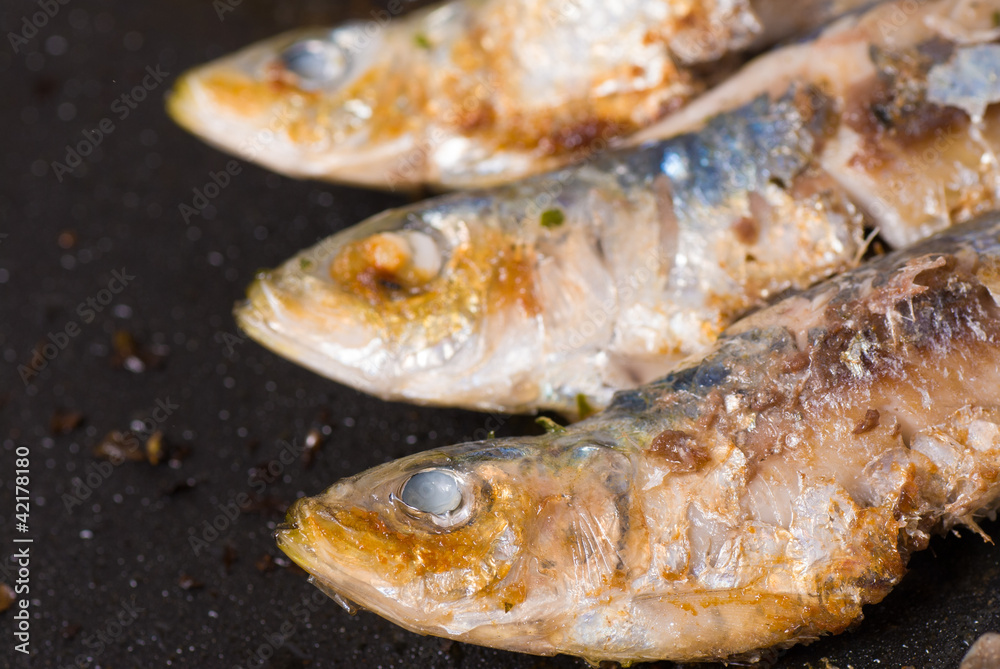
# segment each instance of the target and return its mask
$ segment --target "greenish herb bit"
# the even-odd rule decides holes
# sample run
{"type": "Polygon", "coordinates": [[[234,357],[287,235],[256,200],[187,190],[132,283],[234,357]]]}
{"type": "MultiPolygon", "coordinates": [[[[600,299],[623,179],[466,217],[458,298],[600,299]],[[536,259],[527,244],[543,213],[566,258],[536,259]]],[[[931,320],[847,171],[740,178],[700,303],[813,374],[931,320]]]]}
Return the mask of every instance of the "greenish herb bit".
{"type": "Polygon", "coordinates": [[[432,47],[432,43],[430,41],[427,36],[422,33],[417,33],[414,38],[414,40],[417,46],[424,49],[429,49],[432,47]]]}
{"type": "Polygon", "coordinates": [[[495,431],[491,430],[490,429],[487,436],[487,440],[492,440],[496,438],[496,436],[495,431]]]}
{"type": "Polygon", "coordinates": [[[596,411],[590,404],[585,394],[579,393],[576,397],[577,411],[580,419],[584,419],[595,413],[596,411]]]}
{"type": "Polygon", "coordinates": [[[308,271],[312,268],[313,264],[311,260],[305,258],[301,258],[299,262],[301,271],[308,271]]]}
{"type": "Polygon", "coordinates": [[[541,226],[548,228],[555,228],[561,226],[565,220],[565,215],[561,209],[554,208],[542,212],[540,219],[541,226]]]}
{"type": "Polygon", "coordinates": [[[1000,11],[994,11],[992,14],[992,22],[994,27],[1000,27],[1000,11]]]}
{"type": "Polygon", "coordinates": [[[539,425],[549,434],[557,433],[556,434],[565,432],[565,428],[547,417],[543,416],[536,418],[535,422],[539,425]]]}

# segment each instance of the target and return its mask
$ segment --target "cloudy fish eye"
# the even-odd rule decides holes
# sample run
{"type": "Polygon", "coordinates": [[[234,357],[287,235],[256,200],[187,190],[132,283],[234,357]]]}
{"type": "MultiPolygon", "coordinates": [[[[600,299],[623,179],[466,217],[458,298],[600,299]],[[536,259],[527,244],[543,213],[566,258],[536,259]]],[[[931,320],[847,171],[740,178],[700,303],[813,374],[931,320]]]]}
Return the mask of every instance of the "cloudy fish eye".
{"type": "Polygon", "coordinates": [[[280,56],[282,63],[287,70],[297,76],[302,87],[308,89],[313,89],[333,85],[344,79],[348,69],[349,57],[346,51],[338,44],[328,40],[314,38],[295,42],[283,51],[280,56]]]}
{"type": "Polygon", "coordinates": [[[459,482],[455,476],[447,471],[434,469],[419,472],[410,477],[404,485],[400,494],[401,501],[408,506],[418,511],[435,515],[443,515],[453,511],[460,507],[463,501],[459,482]]]}

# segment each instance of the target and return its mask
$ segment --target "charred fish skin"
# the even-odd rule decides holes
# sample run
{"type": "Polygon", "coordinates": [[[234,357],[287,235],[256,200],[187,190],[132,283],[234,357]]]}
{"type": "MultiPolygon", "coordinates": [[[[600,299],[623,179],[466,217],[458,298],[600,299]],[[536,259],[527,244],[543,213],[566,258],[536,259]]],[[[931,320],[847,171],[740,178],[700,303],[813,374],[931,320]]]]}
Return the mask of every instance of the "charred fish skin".
{"type": "Polygon", "coordinates": [[[545,409],[576,415],[581,396],[590,407],[605,407],[614,391],[656,379],[687,356],[701,354],[731,320],[787,289],[797,289],[857,263],[863,221],[894,248],[910,244],[954,223],[1000,207],[1000,117],[995,80],[1000,79],[1000,46],[993,18],[1000,2],[885,3],[857,18],[845,19],[812,41],[779,49],[754,61],[732,79],[649,132],[643,145],[594,158],[586,163],[497,188],[452,195],[379,215],[323,242],[259,279],[236,314],[243,328],[263,344],[326,376],[383,398],[511,412],[545,409]]]}
{"type": "Polygon", "coordinates": [[[783,647],[845,630],[862,617],[862,606],[879,602],[902,577],[910,554],[925,547],[931,534],[963,525],[977,532],[976,518],[997,512],[1000,497],[1000,215],[991,215],[841,275],[740,320],[721,337],[708,355],[641,389],[620,392],[603,413],[544,436],[491,440],[437,449],[388,463],[340,482],[318,496],[297,501],[277,535],[278,544],[323,587],[416,632],[534,654],[570,653],[596,661],[752,659],[764,648],[783,647]]]}
{"type": "Polygon", "coordinates": [[[424,185],[467,188],[505,182],[564,166],[672,112],[707,86],[705,71],[733,70],[743,52],[752,52],[861,6],[869,0],[806,0],[792,7],[776,0],[714,0],[696,3],[677,0],[624,0],[611,5],[593,0],[455,0],[399,17],[404,5],[396,1],[383,18],[282,34],[184,74],[169,99],[168,110],[179,124],[219,147],[283,173],[377,187],[411,189],[424,185]]]}
{"type": "Polygon", "coordinates": [[[903,1],[882,3],[865,13],[832,24],[816,41],[777,49],[754,60],[738,73],[674,115],[632,137],[629,141],[638,143],[697,129],[708,116],[744,103],[762,93],[779,94],[793,83],[816,85],[835,100],[841,116],[836,132],[824,146],[819,160],[829,175],[849,192],[852,200],[886,241],[897,249],[957,223],[1000,207],[1000,106],[1000,90],[995,83],[1000,75],[1000,31],[993,20],[1000,8],[998,1],[938,0],[915,4],[903,1]]]}
{"type": "Polygon", "coordinates": [[[862,247],[862,220],[843,192],[824,172],[814,157],[836,127],[833,102],[816,88],[792,86],[776,100],[765,95],[711,121],[698,132],[602,156],[588,163],[493,189],[449,195],[384,213],[324,241],[256,280],[236,314],[242,328],[264,345],[331,378],[384,398],[510,411],[552,408],[572,415],[582,394],[593,407],[605,406],[616,389],[651,380],[684,357],[704,350],[733,318],[783,290],[805,288],[820,278],[854,265],[862,247]]]}

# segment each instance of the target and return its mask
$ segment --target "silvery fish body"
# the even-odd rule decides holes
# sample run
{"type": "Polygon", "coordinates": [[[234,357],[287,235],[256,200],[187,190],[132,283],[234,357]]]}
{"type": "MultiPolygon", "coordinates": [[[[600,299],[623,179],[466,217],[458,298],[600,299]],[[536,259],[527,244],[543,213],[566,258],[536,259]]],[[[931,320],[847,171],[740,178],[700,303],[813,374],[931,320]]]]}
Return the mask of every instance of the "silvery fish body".
{"type": "Polygon", "coordinates": [[[927,546],[931,534],[963,526],[979,532],[976,519],[1000,507],[1000,215],[994,214],[881,258],[741,319],[723,334],[707,355],[644,387],[619,393],[605,412],[542,436],[489,440],[436,449],[376,467],[295,504],[276,536],[280,547],[341,603],[355,602],[415,632],[534,654],[570,653],[595,661],[754,659],[763,648],[784,647],[845,630],[901,580],[910,554],[927,546]]]}
{"type": "Polygon", "coordinates": [[[236,315],[242,327],[264,345],[335,380],[387,399],[510,411],[553,409],[569,414],[606,405],[614,391],[650,381],[688,356],[702,354],[729,322],[784,291],[800,288],[856,264],[862,254],[864,227],[877,228],[885,244],[898,248],[999,204],[1000,176],[995,152],[1000,146],[1000,46],[993,18],[1000,2],[939,1],[920,4],[890,3],[835,25],[814,41],[767,54],[655,130],[668,137],[596,157],[586,163],[500,187],[445,196],[380,214],[333,236],[257,279],[236,315]]]}
{"type": "Polygon", "coordinates": [[[397,0],[358,21],[330,29],[299,30],[276,37],[191,71],[180,80],[169,101],[170,112],[179,123],[217,146],[285,174],[396,189],[427,184],[450,188],[503,182],[559,167],[671,113],[738,62],[737,55],[818,25],[869,0],[804,0],[791,5],[777,0],[621,0],[611,3],[589,0],[456,0],[404,15],[405,3],[397,0]]]}

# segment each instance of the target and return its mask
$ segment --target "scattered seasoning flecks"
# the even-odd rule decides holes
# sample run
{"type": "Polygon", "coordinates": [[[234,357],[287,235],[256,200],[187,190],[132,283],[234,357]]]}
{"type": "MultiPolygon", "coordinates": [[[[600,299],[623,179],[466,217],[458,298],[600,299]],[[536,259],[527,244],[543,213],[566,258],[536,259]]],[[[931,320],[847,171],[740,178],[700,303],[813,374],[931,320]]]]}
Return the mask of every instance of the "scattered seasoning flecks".
{"type": "Polygon", "coordinates": [[[152,433],[147,440],[145,445],[146,453],[146,457],[150,464],[157,465],[163,460],[166,450],[163,437],[163,431],[157,430],[152,433]]]}
{"type": "Polygon", "coordinates": [[[116,330],[112,338],[112,354],[110,359],[113,367],[126,369],[134,373],[141,373],[149,369],[160,367],[170,349],[164,345],[140,346],[132,333],[125,330],[116,330]]]}
{"type": "Polygon", "coordinates": [[[223,549],[222,554],[222,560],[225,571],[229,573],[231,567],[238,559],[238,551],[230,544],[226,544],[223,549]]]}
{"type": "Polygon", "coordinates": [[[70,229],[60,232],[57,238],[57,243],[60,248],[65,250],[69,250],[75,247],[78,241],[77,233],[73,230],[70,229]]]}
{"type": "Polygon", "coordinates": [[[255,566],[260,573],[265,573],[273,571],[277,568],[273,557],[269,554],[265,553],[255,561],[255,566]]]}
{"type": "Polygon", "coordinates": [[[176,482],[164,490],[163,493],[166,496],[172,496],[176,494],[194,489],[198,483],[197,479],[190,477],[176,482]]]}
{"type": "Polygon", "coordinates": [[[72,640],[82,629],[82,625],[75,623],[71,623],[65,620],[62,625],[61,636],[67,640],[72,640]]]}
{"type": "Polygon", "coordinates": [[[64,434],[71,432],[81,425],[84,419],[83,413],[78,411],[63,409],[55,409],[50,419],[50,431],[53,436],[64,434]]]}
{"type": "Polygon", "coordinates": [[[0,583],[0,613],[5,611],[15,602],[15,592],[10,586],[5,583],[0,583]]]}
{"type": "Polygon", "coordinates": [[[183,590],[188,591],[197,590],[204,587],[204,583],[183,572],[178,579],[178,584],[183,590]]]}
{"type": "Polygon", "coordinates": [[[548,417],[541,416],[535,419],[536,424],[540,425],[548,434],[559,433],[565,432],[565,428],[548,417]]]}
{"type": "Polygon", "coordinates": [[[117,465],[126,461],[142,461],[146,459],[137,436],[134,432],[113,430],[104,436],[91,451],[96,458],[108,460],[117,465]]]}
{"type": "Polygon", "coordinates": [[[565,216],[562,210],[557,208],[552,208],[541,213],[540,220],[541,226],[549,229],[561,226],[565,220],[565,216]]]}
{"type": "Polygon", "coordinates": [[[323,435],[320,429],[313,427],[307,434],[305,440],[304,448],[301,455],[301,458],[304,468],[308,469],[313,466],[316,455],[323,443],[323,435]]]}

